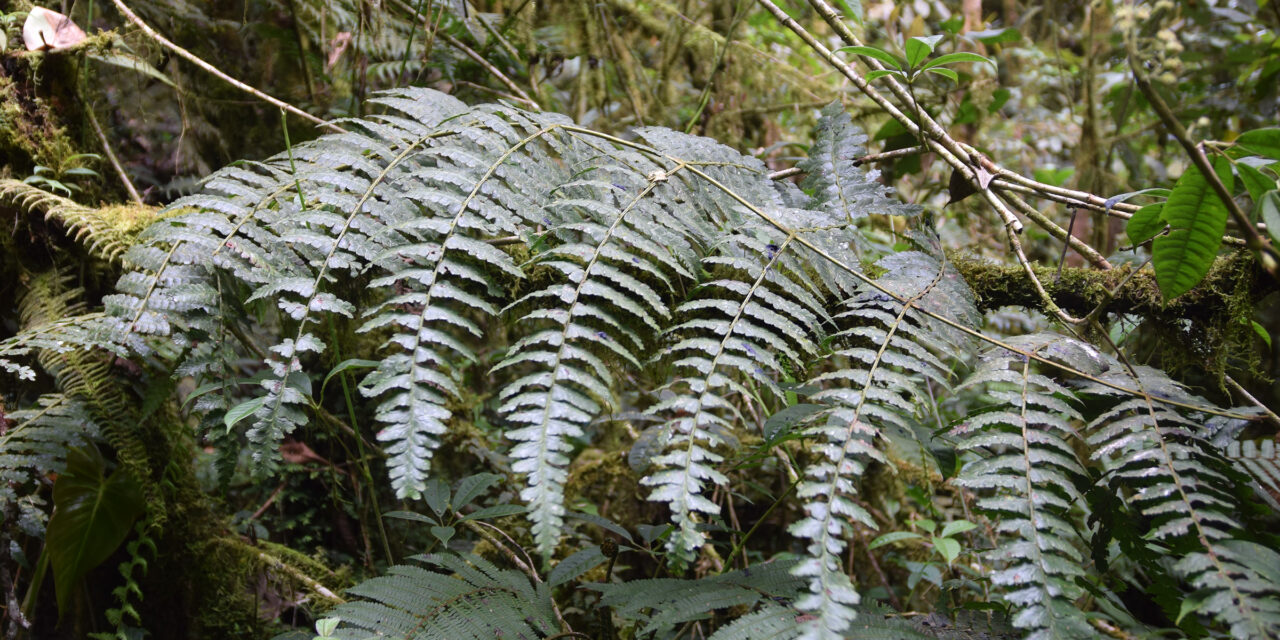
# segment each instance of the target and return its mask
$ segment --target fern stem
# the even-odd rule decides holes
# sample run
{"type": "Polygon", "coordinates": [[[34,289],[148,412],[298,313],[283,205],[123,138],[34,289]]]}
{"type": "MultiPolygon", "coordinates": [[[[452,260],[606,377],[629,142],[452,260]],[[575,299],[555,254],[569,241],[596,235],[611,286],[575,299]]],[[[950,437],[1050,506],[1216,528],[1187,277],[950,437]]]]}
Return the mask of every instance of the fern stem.
{"type": "Polygon", "coordinates": [[[802,478],[798,477],[789,485],[785,492],[772,502],[768,508],[756,521],[752,526],[737,542],[723,561],[723,566],[720,573],[731,566],[736,556],[742,553],[745,547],[747,541],[768,518],[776,508],[784,502],[795,490],[799,484],[802,478]]]}

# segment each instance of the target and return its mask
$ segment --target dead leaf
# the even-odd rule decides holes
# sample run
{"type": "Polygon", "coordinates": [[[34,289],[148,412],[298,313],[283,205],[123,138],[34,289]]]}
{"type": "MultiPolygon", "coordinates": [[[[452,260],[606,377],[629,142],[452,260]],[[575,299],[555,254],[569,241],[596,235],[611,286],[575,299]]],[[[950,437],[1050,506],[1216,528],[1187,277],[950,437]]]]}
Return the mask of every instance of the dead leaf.
{"type": "Polygon", "coordinates": [[[352,34],[344,31],[336,34],[329,44],[330,51],[328,57],[326,65],[326,70],[332,68],[345,50],[351,44],[352,34]]]}
{"type": "Polygon", "coordinates": [[[67,16],[41,7],[34,7],[30,11],[24,24],[22,33],[25,46],[29,51],[46,50],[57,50],[67,48],[79,43],[87,38],[87,34],[81,29],[67,16]]]}

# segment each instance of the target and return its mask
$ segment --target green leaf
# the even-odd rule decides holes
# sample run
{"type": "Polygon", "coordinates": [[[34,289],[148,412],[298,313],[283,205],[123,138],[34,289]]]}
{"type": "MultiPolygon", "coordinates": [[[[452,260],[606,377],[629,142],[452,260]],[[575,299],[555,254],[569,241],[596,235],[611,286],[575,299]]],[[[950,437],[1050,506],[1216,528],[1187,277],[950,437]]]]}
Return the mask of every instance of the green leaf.
{"type": "Polygon", "coordinates": [[[959,542],[952,538],[944,537],[935,537],[933,540],[934,547],[945,560],[948,565],[954,562],[961,552],[961,546],[959,542]]]}
{"type": "Polygon", "coordinates": [[[801,403],[789,406],[773,414],[767,419],[763,428],[763,434],[767,442],[777,437],[789,431],[796,425],[809,416],[823,409],[824,405],[801,403]]]}
{"type": "Polygon", "coordinates": [[[329,381],[338,374],[351,369],[375,368],[381,363],[375,360],[359,359],[346,359],[334,367],[326,376],[322,382],[321,389],[323,390],[329,381]]]}
{"type": "Polygon", "coordinates": [[[862,4],[860,0],[835,0],[836,4],[840,6],[846,16],[857,24],[863,24],[864,16],[864,12],[862,4]]]}
{"type": "Polygon", "coordinates": [[[430,530],[433,536],[437,538],[441,543],[443,545],[447,546],[449,542],[456,533],[456,529],[451,526],[432,526],[430,530]]]}
{"type": "Polygon", "coordinates": [[[932,534],[937,530],[937,525],[935,521],[931,519],[919,519],[916,523],[920,528],[932,534]]]}
{"type": "Polygon", "coordinates": [[[1256,203],[1259,201],[1265,192],[1276,189],[1276,182],[1254,167],[1242,162],[1236,164],[1236,168],[1242,180],[1252,199],[1256,203]]]}
{"type": "Polygon", "coordinates": [[[88,58],[105,64],[136,72],[158,80],[172,88],[177,88],[173,81],[160,71],[146,61],[133,55],[117,52],[91,52],[87,53],[88,58]]]}
{"type": "MultiPolygon", "coordinates": [[[[1165,300],[1171,300],[1191,289],[1202,280],[1211,266],[1221,244],[1228,216],[1227,208],[1210,186],[1205,176],[1193,164],[1179,179],[1163,209],[1163,216],[1171,229],[1169,234],[1156,238],[1153,247],[1153,261],[1158,285],[1165,300]]],[[[1219,157],[1214,160],[1215,171],[1230,193],[1234,185],[1230,162],[1225,158],[1219,157]]]]}
{"type": "Polygon", "coordinates": [[[482,520],[521,514],[528,511],[527,506],[512,504],[502,504],[486,507],[478,510],[461,518],[460,521],[475,520],[482,520]]]}
{"type": "Polygon", "coordinates": [[[925,72],[940,75],[948,78],[955,82],[959,83],[959,76],[955,71],[943,68],[931,68],[925,70],[925,72]]]}
{"type": "Polygon", "coordinates": [[[1246,148],[1253,152],[1280,161],[1280,128],[1264,128],[1244,132],[1235,140],[1236,144],[1246,148]]]}
{"type": "Polygon", "coordinates": [[[333,637],[334,632],[340,622],[340,618],[323,618],[315,621],[315,627],[317,634],[321,637],[333,637]]]}
{"type": "Polygon", "coordinates": [[[123,468],[105,476],[105,461],[95,448],[70,450],[67,457],[67,467],[54,484],[53,495],[54,511],[46,530],[46,546],[54,576],[56,597],[60,614],[68,613],[70,598],[81,579],[110,556],[127,537],[135,520],[145,510],[141,487],[123,468]]]}
{"type": "Polygon", "coordinates": [[[936,44],[945,36],[942,34],[925,37],[911,37],[906,43],[905,49],[907,57],[907,68],[914,69],[932,53],[936,44]]]}
{"type": "Polygon", "coordinates": [[[899,541],[915,539],[921,539],[924,537],[917,533],[906,531],[899,531],[897,532],[891,532],[880,536],[874,539],[868,546],[868,550],[872,550],[899,541]]]}
{"type": "Polygon", "coordinates": [[[243,402],[228,410],[224,417],[224,424],[228,433],[237,423],[254,414],[257,410],[263,406],[267,398],[264,396],[243,402]]]}
{"type": "Polygon", "coordinates": [[[451,502],[454,510],[458,511],[469,504],[495,484],[502,480],[501,476],[490,473],[481,473],[466,477],[460,480],[451,502]]]}
{"type": "Polygon", "coordinates": [[[393,518],[426,523],[433,526],[438,526],[440,523],[435,519],[427,515],[408,511],[394,511],[385,513],[382,516],[389,518],[393,518]]]}
{"type": "Polygon", "coordinates": [[[866,46],[849,46],[838,49],[841,52],[847,52],[868,57],[873,58],[892,68],[903,68],[901,61],[890,53],[878,48],[866,46]]]}
{"type": "Polygon", "coordinates": [[[1010,27],[1002,29],[994,29],[968,32],[965,35],[987,45],[1002,44],[1016,42],[1020,41],[1022,36],[1016,28],[1010,27]]]}
{"type": "Polygon", "coordinates": [[[1280,244],[1280,192],[1273,189],[1264,194],[1256,201],[1254,215],[1255,220],[1263,222],[1266,226],[1267,232],[1275,243],[1280,244]]]}
{"type": "Polygon", "coordinates": [[[867,73],[864,77],[867,82],[870,82],[882,77],[889,76],[893,76],[905,79],[907,77],[902,72],[895,70],[874,70],[867,73]]]}
{"type": "Polygon", "coordinates": [[[990,59],[975,53],[967,52],[957,52],[941,56],[930,61],[921,68],[924,69],[929,69],[941,66],[964,62],[974,62],[990,64],[993,68],[996,67],[995,62],[990,59]]]}
{"type": "Polygon", "coordinates": [[[1254,330],[1265,343],[1268,349],[1270,349],[1272,345],[1272,339],[1266,328],[1256,321],[1251,321],[1252,327],[1254,330]]]}
{"type": "Polygon", "coordinates": [[[599,546],[593,545],[576,552],[558,563],[547,576],[547,585],[552,588],[576,579],[602,563],[607,559],[601,551],[599,546]]]}
{"type": "Polygon", "coordinates": [[[1183,618],[1189,614],[1197,612],[1205,603],[1205,597],[1192,596],[1183,598],[1180,607],[1178,615],[1174,624],[1180,624],[1183,618]]]}
{"type": "Polygon", "coordinates": [[[976,529],[977,525],[966,520],[956,520],[946,524],[939,535],[942,537],[949,537],[976,529]]]}
{"type": "Polygon", "coordinates": [[[192,391],[184,400],[181,407],[185,409],[190,403],[202,396],[210,392],[223,387],[225,383],[221,381],[202,384],[192,391]]]}
{"type": "Polygon", "coordinates": [[[1039,168],[1034,170],[1033,175],[1036,181],[1056,186],[1062,186],[1074,175],[1075,171],[1073,168],[1039,168]]]}
{"type": "Polygon", "coordinates": [[[1162,213],[1165,203],[1154,203],[1142,207],[1126,222],[1126,232],[1132,244],[1137,245],[1143,243],[1159,234],[1167,226],[1162,219],[1162,213]]]}
{"type": "Polygon", "coordinates": [[[450,502],[450,490],[448,485],[438,478],[433,478],[426,486],[423,496],[428,505],[437,516],[443,517],[450,502]]]}

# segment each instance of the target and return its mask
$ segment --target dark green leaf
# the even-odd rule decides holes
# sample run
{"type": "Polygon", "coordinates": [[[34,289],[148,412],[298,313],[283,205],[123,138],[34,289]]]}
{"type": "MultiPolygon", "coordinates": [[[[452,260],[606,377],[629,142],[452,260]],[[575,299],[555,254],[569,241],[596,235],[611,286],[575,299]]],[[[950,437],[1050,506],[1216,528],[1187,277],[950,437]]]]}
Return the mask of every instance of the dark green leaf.
{"type": "Polygon", "coordinates": [[[1268,233],[1274,242],[1280,245],[1280,192],[1272,189],[1261,196],[1255,205],[1255,219],[1264,223],[1268,233]]]}
{"type": "Polygon", "coordinates": [[[907,68],[914,69],[918,67],[933,51],[935,46],[944,36],[940,34],[932,36],[909,38],[906,43],[905,50],[907,58],[907,68]]]}
{"type": "Polygon", "coordinates": [[[438,478],[434,478],[427,483],[425,491],[423,493],[423,498],[427,501],[428,505],[436,515],[442,517],[446,511],[450,501],[450,490],[448,485],[438,478]]]}
{"type": "Polygon", "coordinates": [[[482,520],[525,513],[528,509],[524,505],[508,504],[502,504],[486,507],[478,510],[461,518],[462,521],[471,520],[482,520]]]}
{"type": "Polygon", "coordinates": [[[632,535],[623,527],[603,517],[593,514],[578,512],[569,512],[566,517],[577,519],[595,525],[612,532],[620,536],[629,542],[635,543],[632,535]]]}
{"type": "Polygon", "coordinates": [[[847,52],[872,58],[878,60],[891,68],[902,68],[901,61],[888,52],[877,48],[865,46],[849,46],[838,49],[841,52],[847,52]]]}
{"type": "Polygon", "coordinates": [[[459,483],[452,500],[452,506],[455,511],[459,510],[471,503],[476,498],[502,479],[499,475],[488,473],[480,473],[463,478],[459,483]]]}
{"type": "MultiPolygon", "coordinates": [[[[1193,165],[1179,179],[1163,209],[1163,217],[1170,227],[1170,233],[1155,239],[1153,246],[1153,262],[1158,286],[1166,300],[1171,300],[1188,291],[1201,281],[1211,266],[1221,244],[1228,216],[1226,207],[1197,168],[1193,165]]],[[[1214,160],[1215,172],[1230,192],[1234,185],[1230,162],[1220,157],[1214,160]]]]}
{"type": "Polygon", "coordinates": [[[1237,163],[1236,167],[1241,179],[1255,204],[1259,202],[1265,192],[1276,189],[1276,182],[1257,169],[1245,163],[1237,163]]]}
{"type": "Polygon", "coordinates": [[[373,368],[379,366],[379,361],[363,359],[346,359],[334,367],[326,376],[322,382],[322,390],[333,377],[345,371],[352,369],[373,368]]]}
{"type": "Polygon", "coordinates": [[[823,405],[801,403],[787,407],[773,414],[767,419],[763,428],[763,434],[766,440],[772,440],[776,437],[785,433],[808,416],[823,409],[823,405]]]}
{"type": "Polygon", "coordinates": [[[1280,128],[1264,128],[1244,132],[1235,140],[1236,144],[1244,147],[1254,152],[1276,160],[1280,160],[1280,128]]]}
{"type": "Polygon", "coordinates": [[[143,496],[138,483],[121,468],[106,476],[105,461],[96,449],[73,449],[67,456],[67,467],[55,483],[53,493],[54,512],[47,526],[46,544],[54,576],[56,597],[60,613],[66,614],[72,593],[85,574],[108,558],[126,538],[135,520],[145,510],[143,496]]]}
{"type": "Polygon", "coordinates": [[[382,514],[388,518],[393,518],[426,523],[430,525],[437,526],[440,524],[437,520],[427,515],[408,511],[395,511],[382,514]]]}
{"type": "Polygon", "coordinates": [[[432,526],[430,529],[431,533],[442,543],[440,544],[447,546],[449,542],[456,533],[456,529],[451,526],[432,526]]]}
{"type": "Polygon", "coordinates": [[[1132,244],[1137,245],[1143,243],[1159,234],[1167,226],[1162,219],[1162,210],[1166,203],[1154,203],[1141,208],[1126,222],[1126,232],[1132,244]]]}
{"type": "Polygon", "coordinates": [[[598,546],[592,546],[578,551],[558,563],[552,570],[547,578],[547,586],[554,587],[572,581],[604,562],[606,558],[598,546]]]}
{"type": "Polygon", "coordinates": [[[260,408],[266,401],[266,396],[255,398],[241,403],[226,412],[224,419],[224,424],[228,433],[237,423],[250,416],[260,408]]]}

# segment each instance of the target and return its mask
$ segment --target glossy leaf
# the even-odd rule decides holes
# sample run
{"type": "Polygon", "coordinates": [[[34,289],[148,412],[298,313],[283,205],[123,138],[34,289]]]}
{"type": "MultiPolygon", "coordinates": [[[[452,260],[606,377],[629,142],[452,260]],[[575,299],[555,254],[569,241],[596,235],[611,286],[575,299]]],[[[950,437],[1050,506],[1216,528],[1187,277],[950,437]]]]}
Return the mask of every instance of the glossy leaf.
{"type": "Polygon", "coordinates": [[[1246,148],[1254,152],[1276,160],[1280,160],[1280,128],[1264,128],[1244,132],[1235,140],[1236,144],[1246,148]]]}
{"type": "Polygon", "coordinates": [[[1255,219],[1264,223],[1273,241],[1280,245],[1280,191],[1272,189],[1260,197],[1255,206],[1255,219]]]}
{"type": "Polygon", "coordinates": [[[990,64],[993,67],[997,66],[994,61],[978,54],[969,52],[957,52],[943,55],[930,61],[921,68],[924,69],[929,69],[941,66],[965,62],[973,62],[990,64]]]}
{"type": "Polygon", "coordinates": [[[838,49],[841,52],[847,52],[869,57],[875,59],[892,68],[900,68],[903,66],[900,60],[890,53],[886,51],[876,48],[867,46],[849,46],[838,49]]]}
{"type": "Polygon", "coordinates": [[[942,39],[943,35],[936,35],[924,37],[913,37],[907,40],[905,47],[907,59],[907,68],[914,69],[918,67],[933,51],[937,43],[942,39]]]}
{"type": "Polygon", "coordinates": [[[1261,199],[1262,195],[1268,191],[1276,189],[1276,181],[1270,178],[1254,167],[1242,162],[1236,164],[1236,168],[1243,183],[1249,193],[1252,200],[1256,203],[1261,199]]]}
{"type": "Polygon", "coordinates": [[[75,449],[68,454],[66,471],[58,477],[53,490],[54,511],[47,528],[46,547],[54,575],[55,590],[59,611],[65,614],[74,590],[84,576],[108,558],[128,536],[134,522],[144,511],[143,495],[137,482],[121,468],[107,475],[105,461],[95,448],[75,449]]]}
{"type": "MultiPolygon", "coordinates": [[[[1201,281],[1211,267],[1225,232],[1228,213],[1226,208],[1197,167],[1191,166],[1180,178],[1163,209],[1163,217],[1170,227],[1170,234],[1155,239],[1153,247],[1153,261],[1158,285],[1165,300],[1171,300],[1188,291],[1201,281]]],[[[1217,158],[1214,163],[1215,171],[1230,192],[1234,184],[1230,163],[1226,158],[1217,158]]]]}

